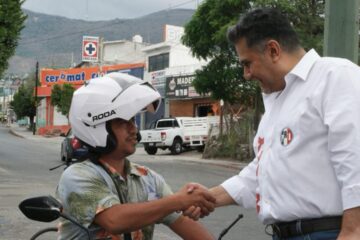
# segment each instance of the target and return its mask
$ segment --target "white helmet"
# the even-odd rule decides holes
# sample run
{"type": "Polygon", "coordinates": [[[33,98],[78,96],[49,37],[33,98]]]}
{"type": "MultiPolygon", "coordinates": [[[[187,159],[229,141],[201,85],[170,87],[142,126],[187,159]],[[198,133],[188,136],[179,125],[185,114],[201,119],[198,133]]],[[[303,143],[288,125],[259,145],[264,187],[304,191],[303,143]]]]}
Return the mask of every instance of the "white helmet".
{"type": "Polygon", "coordinates": [[[108,152],[115,146],[110,146],[112,141],[116,140],[108,131],[106,127],[106,122],[113,119],[120,118],[125,120],[129,120],[141,111],[147,111],[156,112],[160,104],[161,98],[160,94],[147,82],[127,74],[119,73],[111,73],[101,77],[92,79],[86,84],[75,91],[72,100],[69,116],[70,123],[75,136],[89,146],[102,152],[108,152]]]}

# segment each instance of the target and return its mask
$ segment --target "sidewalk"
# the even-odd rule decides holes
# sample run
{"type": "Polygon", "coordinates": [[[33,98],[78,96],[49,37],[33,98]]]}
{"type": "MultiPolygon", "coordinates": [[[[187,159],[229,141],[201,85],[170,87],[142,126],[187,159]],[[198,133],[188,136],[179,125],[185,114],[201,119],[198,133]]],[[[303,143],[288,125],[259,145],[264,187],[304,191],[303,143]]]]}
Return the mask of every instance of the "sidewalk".
{"type": "Polygon", "coordinates": [[[9,132],[14,135],[19,137],[31,140],[40,141],[44,141],[46,138],[46,141],[54,143],[58,143],[60,144],[63,139],[63,137],[57,136],[51,137],[47,137],[39,135],[33,135],[33,132],[29,130],[27,126],[23,127],[18,126],[15,122],[14,124],[11,124],[9,128],[9,132]]]}
{"type": "MultiPolygon", "coordinates": [[[[184,152],[178,155],[171,155],[165,151],[159,150],[158,155],[147,155],[144,150],[140,143],[136,151],[135,155],[146,155],[150,159],[155,158],[161,156],[162,159],[167,160],[175,160],[193,162],[200,164],[209,164],[229,168],[233,169],[240,170],[245,167],[249,163],[240,162],[235,160],[221,159],[203,159],[202,154],[194,150],[190,151],[184,152]]],[[[50,142],[54,144],[59,144],[60,149],[60,145],[64,138],[59,136],[53,137],[48,137],[37,135],[33,135],[32,131],[31,131],[26,127],[21,127],[16,124],[12,124],[9,128],[9,132],[14,135],[23,138],[35,141],[43,141],[50,142]]]]}
{"type": "Polygon", "coordinates": [[[181,161],[194,162],[198,164],[207,164],[214,165],[237,170],[240,170],[245,167],[248,163],[236,161],[237,160],[221,159],[203,159],[202,157],[202,153],[198,152],[195,150],[185,151],[178,155],[171,155],[169,151],[170,150],[160,150],[160,148],[156,154],[157,155],[149,155],[145,152],[144,148],[140,145],[141,146],[137,148],[135,155],[139,155],[146,156],[146,159],[153,160],[155,160],[161,156],[161,159],[165,160],[174,161],[181,161]]]}

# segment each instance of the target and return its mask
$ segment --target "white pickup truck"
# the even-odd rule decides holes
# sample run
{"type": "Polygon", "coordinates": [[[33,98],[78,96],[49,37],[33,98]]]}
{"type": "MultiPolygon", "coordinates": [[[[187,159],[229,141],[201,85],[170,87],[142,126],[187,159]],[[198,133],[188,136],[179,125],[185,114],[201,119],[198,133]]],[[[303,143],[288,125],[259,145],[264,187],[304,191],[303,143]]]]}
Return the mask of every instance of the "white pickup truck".
{"type": "Polygon", "coordinates": [[[153,123],[148,130],[140,130],[141,138],[140,143],[143,143],[145,151],[149,154],[152,155],[156,154],[158,148],[165,150],[165,149],[169,149],[173,155],[180,154],[184,148],[192,147],[203,148],[207,139],[210,126],[216,125],[218,121],[218,117],[178,117],[176,118],[168,118],[160,119],[153,123]]]}
{"type": "Polygon", "coordinates": [[[203,149],[207,140],[208,140],[208,136],[211,129],[213,135],[218,133],[219,129],[219,123],[220,121],[219,116],[209,116],[207,117],[200,117],[190,118],[184,119],[183,124],[183,132],[186,140],[190,142],[189,145],[192,147],[196,147],[199,149],[203,149]]]}

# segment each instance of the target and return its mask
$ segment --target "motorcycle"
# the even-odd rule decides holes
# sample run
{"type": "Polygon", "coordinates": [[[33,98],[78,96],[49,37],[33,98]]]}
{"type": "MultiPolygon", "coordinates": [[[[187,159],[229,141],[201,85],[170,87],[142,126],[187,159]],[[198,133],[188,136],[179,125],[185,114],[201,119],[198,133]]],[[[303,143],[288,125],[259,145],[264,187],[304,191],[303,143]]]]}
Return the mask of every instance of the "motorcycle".
{"type": "MultiPolygon", "coordinates": [[[[32,220],[43,222],[51,222],[61,217],[68,220],[77,226],[85,231],[87,235],[89,240],[93,240],[90,233],[89,229],[83,226],[70,216],[62,211],[63,208],[61,203],[52,196],[40,196],[23,200],[19,205],[21,212],[28,218],[32,220]]],[[[87,159],[87,151],[86,146],[81,146],[73,147],[73,157],[63,163],[48,170],[52,171],[62,166],[65,166],[65,170],[69,166],[76,163],[87,159]]],[[[40,230],[33,235],[29,240],[36,240],[40,236],[46,233],[51,232],[57,232],[59,228],[55,227],[48,227],[40,230]]],[[[227,228],[223,229],[218,238],[218,240],[221,240],[224,235],[234,226],[236,222],[240,220],[244,216],[240,213],[237,217],[227,228]]],[[[98,238],[94,240],[101,240],[112,239],[107,238],[98,238]]],[[[141,138],[141,136],[137,136],[141,138]]]]}
{"type": "MultiPolygon", "coordinates": [[[[89,229],[83,226],[70,216],[62,211],[62,204],[52,196],[41,196],[23,200],[20,204],[19,207],[22,213],[28,218],[32,220],[43,222],[51,222],[61,217],[68,220],[86,232],[89,240],[93,240],[90,233],[89,229]]],[[[59,230],[55,227],[50,227],[41,230],[35,233],[29,240],[36,240],[39,236],[44,234],[48,232],[56,232],[59,230]]],[[[223,229],[218,238],[218,240],[221,240],[224,236],[243,216],[242,214],[239,214],[235,220],[227,227],[223,229]]],[[[104,240],[108,239],[111,240],[111,238],[98,238],[95,240],[104,240]]]]}

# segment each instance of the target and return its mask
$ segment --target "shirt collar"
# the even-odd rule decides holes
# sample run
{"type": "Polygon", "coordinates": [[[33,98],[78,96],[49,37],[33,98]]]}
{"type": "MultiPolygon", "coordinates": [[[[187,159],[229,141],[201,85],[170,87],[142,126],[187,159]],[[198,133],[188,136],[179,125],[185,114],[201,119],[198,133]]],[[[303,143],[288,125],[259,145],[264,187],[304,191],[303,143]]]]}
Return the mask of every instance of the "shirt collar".
{"type": "Polygon", "coordinates": [[[320,57],[317,52],[313,49],[311,49],[311,50],[307,52],[295,66],[285,77],[286,82],[287,81],[290,79],[299,78],[305,81],[311,69],[314,64],[320,57]]]}
{"type": "MultiPolygon", "coordinates": [[[[125,159],[125,169],[126,175],[131,175],[140,176],[147,175],[143,173],[145,172],[147,173],[147,171],[145,168],[133,165],[128,159],[125,159]]],[[[117,170],[104,161],[100,159],[101,164],[113,175],[116,176],[120,176],[120,178],[122,178],[120,174],[116,171],[117,170]]]]}

